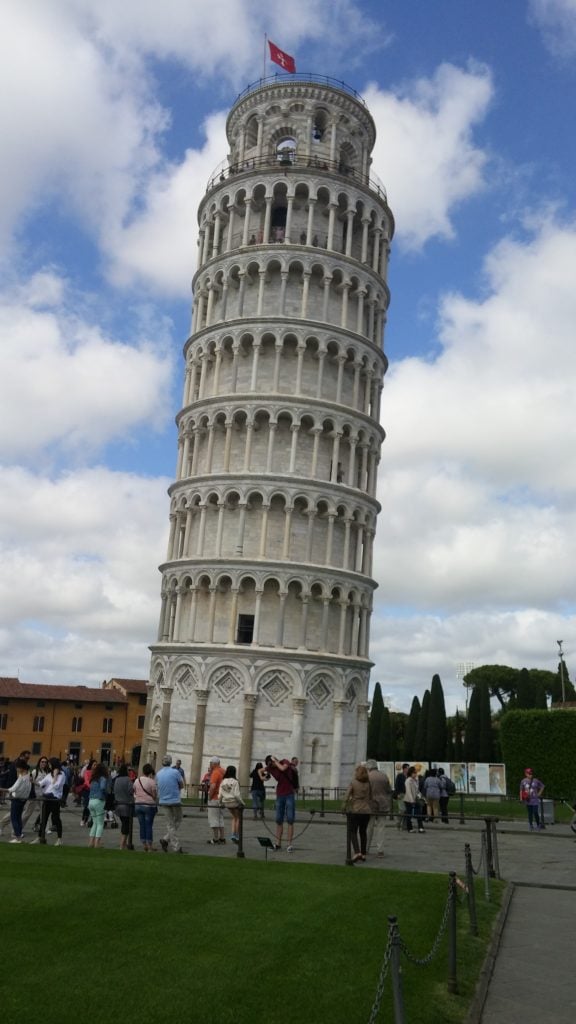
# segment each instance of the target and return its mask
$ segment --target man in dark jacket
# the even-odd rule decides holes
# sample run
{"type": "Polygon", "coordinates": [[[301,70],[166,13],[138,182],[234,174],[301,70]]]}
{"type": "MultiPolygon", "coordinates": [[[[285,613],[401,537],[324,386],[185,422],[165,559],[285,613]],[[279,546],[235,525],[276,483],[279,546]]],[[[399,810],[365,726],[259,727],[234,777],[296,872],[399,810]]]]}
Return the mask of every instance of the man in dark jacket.
{"type": "Polygon", "coordinates": [[[403,763],[401,771],[396,776],[394,786],[394,797],[398,800],[399,810],[399,814],[397,824],[397,828],[407,828],[407,819],[404,799],[406,786],[406,778],[409,766],[409,763],[403,763]]]}

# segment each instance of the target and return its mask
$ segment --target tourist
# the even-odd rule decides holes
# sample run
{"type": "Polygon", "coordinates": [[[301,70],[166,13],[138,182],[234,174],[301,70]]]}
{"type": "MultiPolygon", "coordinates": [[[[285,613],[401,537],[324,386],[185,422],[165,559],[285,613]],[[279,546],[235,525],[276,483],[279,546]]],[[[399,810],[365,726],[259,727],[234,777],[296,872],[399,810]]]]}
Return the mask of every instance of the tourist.
{"type": "Polygon", "coordinates": [[[409,768],[409,763],[403,763],[401,771],[396,774],[393,794],[394,798],[398,800],[398,817],[397,824],[398,828],[408,829],[408,817],[405,800],[405,789],[407,773],[409,768]]]}
{"type": "Polygon", "coordinates": [[[212,831],[212,837],[208,842],[209,845],[217,845],[226,843],[224,835],[224,820],[221,806],[219,800],[219,792],[221,783],[224,777],[224,772],[220,764],[220,760],[217,756],[210,759],[210,775],[208,791],[208,800],[207,804],[208,814],[208,824],[212,831]]]}
{"type": "MultiPolygon", "coordinates": [[[[23,760],[28,764],[31,753],[29,750],[23,750],[13,762],[10,758],[5,758],[0,775],[0,792],[4,797],[8,791],[16,782],[18,774],[16,766],[16,761],[23,760]]],[[[10,810],[0,821],[0,835],[2,835],[2,828],[12,820],[10,810]]]]}
{"type": "Polygon", "coordinates": [[[417,828],[419,833],[424,833],[422,821],[422,805],[417,775],[417,770],[415,766],[408,767],[405,783],[405,796],[406,818],[407,832],[413,832],[412,817],[416,819],[417,828]]]}
{"type": "Polygon", "coordinates": [[[128,839],[130,832],[130,824],[134,809],[134,805],[133,784],[129,776],[128,766],[125,764],[121,764],[113,784],[113,795],[115,802],[115,806],[114,810],[120,821],[121,828],[120,839],[120,849],[126,849],[128,844],[128,839]]]}
{"type": "Polygon", "coordinates": [[[232,833],[230,837],[232,842],[239,843],[239,838],[240,826],[242,811],[245,805],[242,799],[239,783],[236,777],[236,767],[229,765],[220,784],[219,795],[219,800],[222,805],[229,810],[232,817],[232,833]]]}
{"type": "Polygon", "coordinates": [[[427,808],[428,821],[433,822],[439,817],[440,803],[440,799],[442,795],[442,788],[435,769],[431,769],[426,775],[423,785],[423,794],[426,800],[427,808]]]}
{"type": "Polygon", "coordinates": [[[367,851],[369,851],[373,840],[375,840],[377,857],[382,858],[384,854],[385,822],[386,816],[390,813],[392,804],[392,790],[389,778],[384,772],[379,771],[377,761],[370,758],[366,763],[371,790],[372,806],[373,813],[368,824],[367,851]]]}
{"type": "Polygon", "coordinates": [[[441,793],[439,801],[441,818],[442,822],[448,824],[449,822],[448,810],[449,798],[456,793],[456,787],[452,779],[447,776],[442,768],[439,768],[437,773],[440,786],[441,793]]]}
{"type": "Polygon", "coordinates": [[[96,764],[92,767],[90,775],[88,808],[92,823],[89,836],[89,847],[98,848],[101,844],[104,826],[106,800],[108,789],[108,770],[104,764],[96,764]]]}
{"type": "Polygon", "coordinates": [[[159,805],[164,808],[167,818],[166,831],[164,837],[159,840],[163,852],[167,853],[170,846],[175,853],[183,853],[178,834],[182,819],[182,811],[181,794],[184,783],[180,772],[172,766],[172,757],[167,754],[162,757],[162,767],[157,774],[156,781],[158,793],[159,805]]]}
{"type": "Polygon", "coordinates": [[[39,832],[41,813],[41,798],[40,781],[51,771],[47,756],[42,756],[39,760],[36,766],[31,773],[32,786],[31,787],[31,793],[27,803],[23,817],[23,826],[34,814],[33,832],[39,832]]]}
{"type": "Polygon", "coordinates": [[[371,796],[371,789],[368,771],[365,765],[358,765],[355,770],[354,776],[347,790],[345,797],[344,809],[348,816],[348,825],[350,832],[350,839],[353,851],[352,862],[362,862],[366,861],[367,843],[367,833],[368,825],[372,811],[371,796]]]}
{"type": "Polygon", "coordinates": [[[526,768],[523,780],[520,785],[520,798],[527,808],[529,828],[531,830],[542,830],[543,825],[540,819],[539,808],[541,795],[544,789],[544,784],[534,776],[532,768],[526,768]]]}
{"type": "Polygon", "coordinates": [[[260,819],[264,820],[265,780],[269,777],[264,769],[262,762],[258,761],[250,775],[250,794],[252,801],[253,814],[254,820],[260,819]]]}
{"type": "Polygon", "coordinates": [[[10,817],[12,829],[12,834],[11,843],[23,843],[23,834],[22,817],[25,805],[31,790],[31,780],[27,761],[23,759],[16,759],[15,766],[17,776],[15,781],[9,789],[8,794],[11,802],[10,807],[10,817]]]}
{"type": "Polygon", "coordinates": [[[88,804],[90,797],[90,784],[92,772],[97,763],[95,759],[90,759],[85,764],[81,770],[80,774],[82,781],[82,790],[81,792],[82,806],[81,828],[87,826],[90,816],[88,804]]]}
{"type": "Polygon", "coordinates": [[[153,825],[157,810],[158,791],[154,777],[154,767],[150,764],[145,764],[142,769],[142,773],[137,779],[134,784],[135,814],[139,823],[140,837],[145,853],[154,851],[153,842],[153,825]]]}
{"type": "Polygon", "coordinates": [[[269,754],[265,759],[266,770],[277,782],[275,811],[276,833],[274,847],[276,851],[281,850],[284,820],[287,824],[287,853],[293,852],[293,833],[295,814],[295,783],[294,770],[289,760],[284,759],[280,761],[269,754]]]}
{"type": "Polygon", "coordinates": [[[52,826],[56,828],[57,835],[56,846],[61,846],[63,833],[60,813],[65,777],[58,758],[52,757],[49,761],[49,772],[40,780],[39,785],[42,801],[39,837],[32,842],[46,844],[46,827],[50,816],[52,820],[52,826]]]}

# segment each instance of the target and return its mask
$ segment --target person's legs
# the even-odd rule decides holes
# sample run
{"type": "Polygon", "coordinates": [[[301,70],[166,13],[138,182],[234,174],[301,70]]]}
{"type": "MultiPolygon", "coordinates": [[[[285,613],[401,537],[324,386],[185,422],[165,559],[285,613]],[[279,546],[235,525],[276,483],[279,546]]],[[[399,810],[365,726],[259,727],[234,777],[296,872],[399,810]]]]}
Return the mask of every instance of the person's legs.
{"type": "Polygon", "coordinates": [[[177,834],[182,820],[182,809],[181,805],[169,805],[165,807],[167,814],[167,830],[164,839],[172,848],[174,852],[179,852],[181,845],[177,834]]]}
{"type": "Polygon", "coordinates": [[[90,799],[88,805],[88,810],[93,822],[90,831],[90,846],[99,847],[101,844],[101,840],[104,826],[105,806],[104,800],[98,799],[90,799]]]}
{"type": "Polygon", "coordinates": [[[146,850],[147,848],[148,840],[146,826],[146,811],[147,805],[137,804],[135,807],[135,815],[138,821],[139,829],[139,834],[140,840],[146,850]]]}
{"type": "Polygon", "coordinates": [[[50,813],[50,801],[47,799],[43,799],[41,806],[41,816],[39,834],[39,840],[42,844],[46,842],[45,833],[46,835],[46,828],[50,813]]]}
{"type": "Polygon", "coordinates": [[[286,806],[286,797],[276,797],[276,813],[275,817],[276,825],[276,846],[281,847],[283,832],[283,828],[286,806]]]}
{"type": "Polygon", "coordinates": [[[384,843],[385,837],[385,815],[381,813],[379,815],[370,817],[370,821],[368,826],[367,851],[370,851],[371,842],[374,841],[376,846],[376,852],[379,857],[383,856],[384,843]]]}
{"type": "Polygon", "coordinates": [[[360,854],[364,860],[366,856],[367,844],[367,829],[370,815],[365,814],[360,814],[358,817],[358,828],[360,843],[360,854]]]}
{"type": "Polygon", "coordinates": [[[448,814],[448,796],[442,796],[439,800],[439,806],[442,823],[449,823],[448,814]]]}
{"type": "Polygon", "coordinates": [[[413,804],[407,801],[404,801],[404,818],[406,831],[411,832],[412,830],[412,824],[413,804]]]}
{"type": "Polygon", "coordinates": [[[22,816],[25,804],[25,801],[13,798],[11,801],[10,812],[10,818],[13,836],[15,839],[22,839],[22,816]]]}
{"type": "Polygon", "coordinates": [[[349,816],[350,840],[352,848],[356,857],[360,857],[360,852],[358,836],[359,815],[351,813],[349,816]]]}
{"type": "Polygon", "coordinates": [[[145,822],[145,832],[149,850],[153,849],[153,827],[154,821],[157,811],[157,807],[153,805],[149,805],[146,809],[145,822]]]}
{"type": "Polygon", "coordinates": [[[529,827],[531,830],[534,826],[534,808],[532,804],[527,804],[527,808],[529,827]]]}
{"type": "Polygon", "coordinates": [[[54,800],[50,810],[52,826],[52,829],[56,831],[58,839],[62,839],[62,826],[60,810],[61,810],[60,800],[54,800]]]}
{"type": "Polygon", "coordinates": [[[285,810],[287,825],[287,844],[289,853],[292,847],[295,815],[295,794],[289,794],[286,798],[285,810]]]}

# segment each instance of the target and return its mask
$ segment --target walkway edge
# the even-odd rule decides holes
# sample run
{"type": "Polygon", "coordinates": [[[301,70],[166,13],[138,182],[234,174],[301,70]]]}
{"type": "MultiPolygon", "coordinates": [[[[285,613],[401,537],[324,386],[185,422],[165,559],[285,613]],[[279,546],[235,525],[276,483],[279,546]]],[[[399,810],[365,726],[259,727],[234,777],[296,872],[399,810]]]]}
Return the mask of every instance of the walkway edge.
{"type": "Polygon", "coordinates": [[[492,977],[511,903],[516,887],[515,883],[509,882],[504,893],[501,907],[493,927],[491,938],[468,1013],[464,1024],[481,1024],[482,1016],[490,983],[492,977]]]}

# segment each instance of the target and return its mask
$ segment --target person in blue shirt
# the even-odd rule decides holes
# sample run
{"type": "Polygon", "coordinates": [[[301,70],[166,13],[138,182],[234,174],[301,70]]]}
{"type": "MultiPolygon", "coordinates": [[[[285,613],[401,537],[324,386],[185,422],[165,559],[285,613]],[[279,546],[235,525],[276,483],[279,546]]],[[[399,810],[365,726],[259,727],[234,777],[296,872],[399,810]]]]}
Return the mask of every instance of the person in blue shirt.
{"type": "Polygon", "coordinates": [[[156,782],[159,806],[163,808],[167,817],[166,832],[160,843],[162,849],[166,854],[170,846],[175,853],[183,853],[178,834],[182,819],[182,811],[181,794],[184,784],[182,777],[178,769],[172,766],[172,757],[166,753],[162,759],[162,767],[156,775],[156,782]]]}

